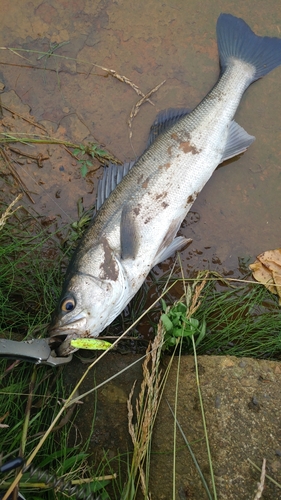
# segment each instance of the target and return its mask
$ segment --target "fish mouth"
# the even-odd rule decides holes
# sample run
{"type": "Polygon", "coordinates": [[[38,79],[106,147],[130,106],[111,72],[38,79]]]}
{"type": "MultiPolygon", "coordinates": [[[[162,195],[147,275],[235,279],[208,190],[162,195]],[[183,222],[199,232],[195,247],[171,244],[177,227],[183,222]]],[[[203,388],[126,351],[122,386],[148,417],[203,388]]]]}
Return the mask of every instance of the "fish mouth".
{"type": "Polygon", "coordinates": [[[77,319],[68,323],[63,324],[60,322],[54,326],[51,326],[49,330],[49,334],[51,337],[59,335],[66,335],[77,332],[76,333],[81,336],[81,332],[86,332],[86,319],[85,317],[81,317],[77,319]]]}
{"type": "Polygon", "coordinates": [[[69,355],[78,350],[76,347],[72,347],[71,342],[72,340],[83,337],[83,335],[72,332],[67,335],[64,333],[62,333],[50,338],[50,344],[51,348],[55,351],[56,355],[63,358],[69,355]]]}
{"type": "Polygon", "coordinates": [[[56,352],[57,356],[61,357],[65,357],[74,352],[78,349],[71,346],[71,340],[78,338],[88,337],[89,333],[86,328],[86,318],[80,318],[67,324],[61,325],[56,326],[49,329],[49,337],[50,335],[49,343],[52,349],[56,352]]]}

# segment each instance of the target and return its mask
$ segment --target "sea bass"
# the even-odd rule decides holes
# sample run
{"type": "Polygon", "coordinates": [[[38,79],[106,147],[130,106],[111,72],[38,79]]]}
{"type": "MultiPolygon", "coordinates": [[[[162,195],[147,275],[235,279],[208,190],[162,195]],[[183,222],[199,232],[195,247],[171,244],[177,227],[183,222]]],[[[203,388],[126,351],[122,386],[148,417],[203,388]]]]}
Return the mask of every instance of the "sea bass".
{"type": "Polygon", "coordinates": [[[117,166],[108,170],[100,187],[99,204],[103,203],[76,249],[68,267],[62,292],[50,332],[50,336],[66,335],[64,353],[70,338],[88,336],[97,337],[122,311],[139,289],[152,268],[188,243],[185,238],[176,236],[182,222],[200,192],[218,165],[228,159],[245,151],[255,138],[251,136],[233,120],[234,116],[243,94],[249,85],[281,64],[281,39],[256,36],[244,21],[229,14],[220,14],[217,23],[217,37],[221,69],[221,75],[215,86],[192,112],[180,112],[178,116],[170,114],[158,121],[152,132],[155,136],[149,146],[131,168],[123,169],[117,166]]]}

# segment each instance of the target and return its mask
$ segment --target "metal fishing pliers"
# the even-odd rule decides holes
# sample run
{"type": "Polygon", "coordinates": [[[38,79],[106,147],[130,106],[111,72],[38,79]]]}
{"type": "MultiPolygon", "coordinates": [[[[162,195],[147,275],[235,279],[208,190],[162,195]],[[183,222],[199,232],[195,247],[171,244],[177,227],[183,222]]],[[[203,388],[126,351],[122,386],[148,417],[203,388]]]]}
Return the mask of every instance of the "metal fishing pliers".
{"type": "Polygon", "coordinates": [[[55,350],[55,345],[52,338],[33,339],[22,341],[16,341],[0,338],[0,357],[23,360],[36,364],[42,364],[49,365],[54,367],[69,363],[72,359],[72,353],[65,357],[57,356],[55,350]]]}

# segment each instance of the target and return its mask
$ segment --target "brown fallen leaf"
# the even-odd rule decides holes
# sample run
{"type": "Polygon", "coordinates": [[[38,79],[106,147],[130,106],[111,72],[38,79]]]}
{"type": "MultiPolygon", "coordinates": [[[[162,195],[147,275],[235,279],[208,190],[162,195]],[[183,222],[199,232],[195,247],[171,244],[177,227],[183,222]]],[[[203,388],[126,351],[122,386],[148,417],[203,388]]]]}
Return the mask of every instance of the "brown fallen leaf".
{"type": "Polygon", "coordinates": [[[281,271],[281,248],[274,250],[270,250],[262,253],[256,258],[260,259],[258,260],[271,261],[280,266],[280,273],[281,271]]]}
{"type": "Polygon", "coordinates": [[[281,306],[281,274],[279,274],[275,272],[273,272],[273,279],[276,285],[277,293],[279,297],[279,303],[281,306]]]}
{"type": "Polygon", "coordinates": [[[254,279],[261,283],[271,292],[279,296],[279,305],[281,305],[281,249],[267,251],[257,256],[257,260],[249,266],[252,271],[254,279]]]}

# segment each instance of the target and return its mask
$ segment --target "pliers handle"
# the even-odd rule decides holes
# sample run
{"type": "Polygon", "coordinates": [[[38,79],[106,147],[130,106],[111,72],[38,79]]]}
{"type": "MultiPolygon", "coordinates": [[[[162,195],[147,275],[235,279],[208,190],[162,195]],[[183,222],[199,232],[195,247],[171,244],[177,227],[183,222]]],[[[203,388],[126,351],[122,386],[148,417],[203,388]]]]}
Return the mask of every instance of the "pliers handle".
{"type": "Polygon", "coordinates": [[[57,366],[69,363],[72,359],[72,354],[65,357],[60,357],[55,355],[54,351],[51,350],[49,343],[49,339],[34,339],[23,341],[16,341],[0,338],[0,357],[24,360],[36,364],[43,364],[53,366],[57,366]]]}

